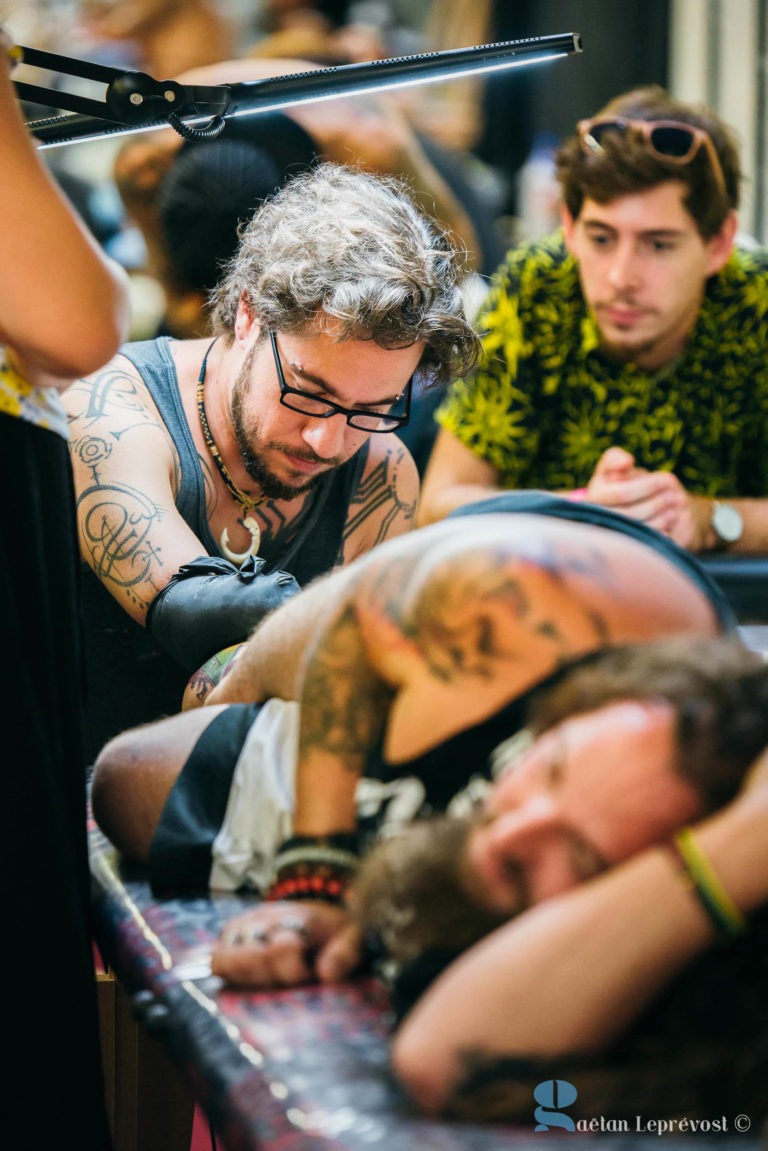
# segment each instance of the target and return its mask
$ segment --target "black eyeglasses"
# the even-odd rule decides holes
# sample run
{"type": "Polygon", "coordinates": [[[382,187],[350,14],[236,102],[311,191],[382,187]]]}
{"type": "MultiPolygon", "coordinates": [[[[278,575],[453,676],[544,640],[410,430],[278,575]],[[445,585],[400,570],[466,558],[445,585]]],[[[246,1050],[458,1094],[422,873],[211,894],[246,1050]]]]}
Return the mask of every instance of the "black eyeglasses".
{"type": "Polygon", "coordinates": [[[641,135],[651,153],[661,160],[682,165],[690,163],[703,145],[707,153],[712,171],[722,192],[726,192],[725,180],[720,158],[709,134],[704,129],[681,122],[668,120],[637,120],[618,117],[599,117],[578,122],[577,128],[582,148],[587,153],[603,153],[602,137],[611,132],[622,134],[633,131],[641,135]]]}
{"type": "Polygon", "coordinates": [[[405,426],[409,423],[412,385],[412,379],[408,381],[405,389],[397,399],[404,401],[404,409],[401,414],[381,413],[346,408],[333,402],[287,385],[283,370],[275,333],[270,331],[269,335],[274,357],[280,389],[280,403],[293,411],[316,418],[326,419],[336,414],[343,414],[349,427],[372,433],[388,433],[405,426]]]}

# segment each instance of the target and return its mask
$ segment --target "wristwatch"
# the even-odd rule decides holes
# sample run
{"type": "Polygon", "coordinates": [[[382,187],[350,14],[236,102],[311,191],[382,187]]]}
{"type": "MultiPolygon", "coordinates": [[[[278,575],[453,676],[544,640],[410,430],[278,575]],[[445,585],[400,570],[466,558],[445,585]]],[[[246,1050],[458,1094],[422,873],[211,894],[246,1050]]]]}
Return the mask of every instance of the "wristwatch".
{"type": "Polygon", "coordinates": [[[741,538],[743,531],[743,519],[738,510],[730,504],[713,501],[710,523],[716,539],[715,549],[720,550],[731,546],[741,538]]]}

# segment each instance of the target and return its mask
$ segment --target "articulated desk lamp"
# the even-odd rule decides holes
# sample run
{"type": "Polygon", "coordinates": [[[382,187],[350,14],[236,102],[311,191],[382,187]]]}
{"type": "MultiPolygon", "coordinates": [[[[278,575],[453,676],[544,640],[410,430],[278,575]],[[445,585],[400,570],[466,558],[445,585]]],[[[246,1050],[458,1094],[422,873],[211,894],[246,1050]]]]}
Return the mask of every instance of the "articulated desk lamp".
{"type": "Polygon", "coordinates": [[[19,99],[70,113],[27,123],[31,134],[43,148],[119,134],[173,127],[182,137],[192,140],[213,139],[222,131],[228,119],[290,107],[297,104],[505,70],[530,64],[541,63],[582,50],[579,33],[566,33],[333,67],[249,82],[212,86],[190,86],[167,80],[156,80],[141,71],[118,69],[26,47],[20,49],[24,64],[63,76],[72,76],[107,87],[99,99],[19,81],[14,82],[19,99]]]}

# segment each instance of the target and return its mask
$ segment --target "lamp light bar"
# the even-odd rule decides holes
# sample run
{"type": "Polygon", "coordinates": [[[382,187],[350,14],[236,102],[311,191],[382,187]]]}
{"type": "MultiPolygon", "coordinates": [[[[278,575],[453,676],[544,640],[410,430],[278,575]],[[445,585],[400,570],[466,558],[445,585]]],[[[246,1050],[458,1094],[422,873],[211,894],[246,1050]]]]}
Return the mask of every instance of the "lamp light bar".
{"type": "Polygon", "coordinates": [[[172,127],[193,139],[214,137],[230,118],[287,108],[300,104],[502,71],[522,66],[542,63],[583,50],[579,33],[565,33],[325,68],[231,85],[185,86],[173,81],[157,81],[142,72],[118,69],[23,47],[23,63],[107,85],[102,101],[18,81],[15,86],[20,99],[76,114],[29,122],[29,130],[42,148],[119,134],[172,127]]]}

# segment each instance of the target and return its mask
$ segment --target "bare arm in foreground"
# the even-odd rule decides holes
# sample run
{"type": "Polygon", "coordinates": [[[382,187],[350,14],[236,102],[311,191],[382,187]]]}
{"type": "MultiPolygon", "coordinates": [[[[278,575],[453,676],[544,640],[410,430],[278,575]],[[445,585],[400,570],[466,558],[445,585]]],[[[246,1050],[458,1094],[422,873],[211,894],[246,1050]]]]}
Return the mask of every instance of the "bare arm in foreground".
{"type": "Polygon", "coordinates": [[[128,303],[125,277],[119,268],[105,256],[40,161],[19,110],[11,77],[3,52],[0,62],[0,159],[4,176],[0,186],[0,216],[4,225],[4,258],[0,272],[0,295],[3,301],[0,340],[12,346],[22,375],[33,385],[60,387],[77,376],[101,366],[112,355],[128,330],[128,303]]]}

